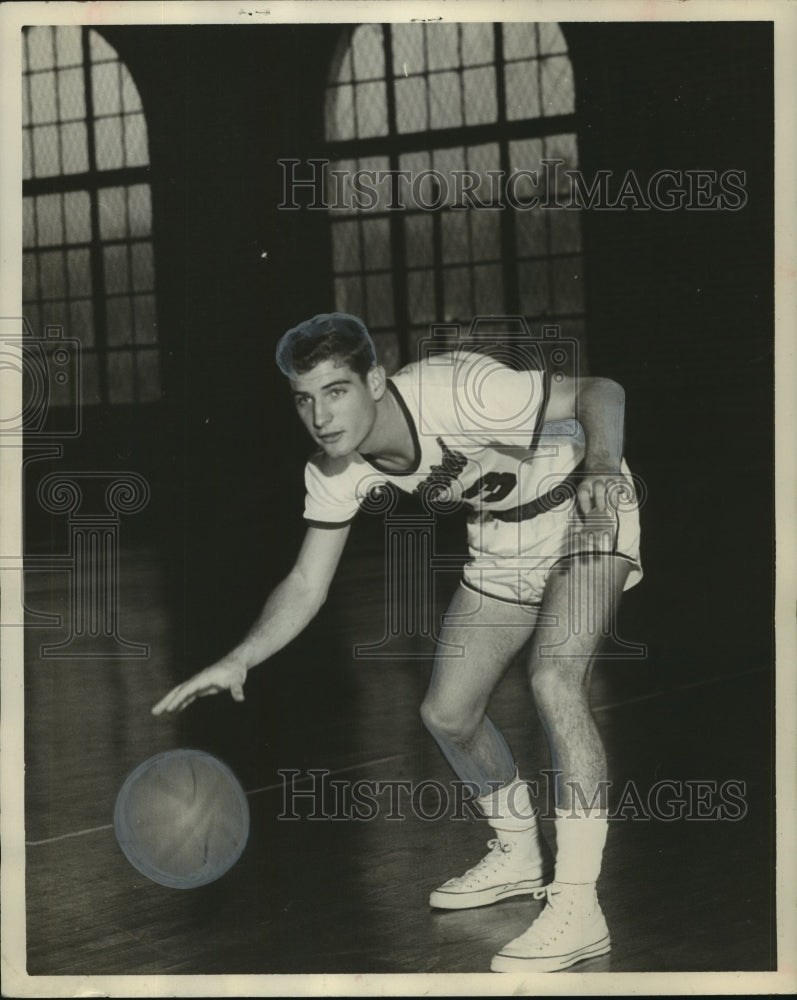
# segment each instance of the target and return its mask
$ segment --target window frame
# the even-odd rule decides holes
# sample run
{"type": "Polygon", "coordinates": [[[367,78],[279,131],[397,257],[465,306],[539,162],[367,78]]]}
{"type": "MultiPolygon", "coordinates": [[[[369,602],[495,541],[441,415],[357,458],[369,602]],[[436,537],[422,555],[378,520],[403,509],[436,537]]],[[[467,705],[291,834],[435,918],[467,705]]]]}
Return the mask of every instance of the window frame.
{"type": "MultiPolygon", "coordinates": [[[[116,55],[115,61],[129,74],[141,107],[140,112],[119,111],[119,118],[131,113],[142,114],[148,138],[147,114],[141,94],[126,63],[113,45],[94,26],[78,25],[81,35],[81,64],[73,66],[82,70],[85,114],[81,119],[67,119],[86,122],[87,170],[24,178],[22,188],[23,201],[47,195],[61,195],[80,192],[88,194],[89,203],[89,234],[87,239],[75,244],[65,242],[45,245],[23,246],[23,254],[32,256],[54,251],[88,249],[91,295],[83,297],[91,302],[93,334],[93,344],[81,347],[82,356],[95,355],[97,360],[97,400],[93,405],[103,408],[114,406],[149,406],[163,399],[162,349],[158,329],[158,305],[149,150],[146,164],[106,168],[98,166],[95,130],[97,122],[112,116],[95,114],[92,68],[107,61],[93,58],[91,47],[91,32],[95,33],[116,55]],[[130,274],[132,246],[147,243],[151,250],[153,274],[152,289],[147,291],[152,297],[156,335],[152,341],[137,342],[134,334],[129,344],[110,343],[108,320],[108,301],[117,296],[108,290],[103,256],[107,247],[126,246],[130,274]],[[107,238],[102,235],[100,217],[100,191],[113,188],[128,189],[145,185],[149,192],[150,209],[148,234],[135,235],[129,231],[122,237],[107,238]],[[111,358],[115,355],[130,356],[130,399],[117,401],[112,398],[109,371],[111,358]],[[155,354],[158,371],[157,392],[143,400],[137,358],[142,351],[155,354]]],[[[23,47],[23,77],[59,70],[57,62],[46,68],[30,68],[26,51],[23,47]]],[[[22,46],[27,47],[28,32],[43,26],[57,32],[59,25],[32,25],[22,29],[22,46]]],[[[35,301],[40,308],[49,301],[42,293],[37,264],[37,293],[35,301]]],[[[23,133],[43,123],[34,122],[29,104],[28,121],[23,126],[23,133]]],[[[23,101],[30,101],[30,88],[23,85],[23,101]]],[[[62,299],[67,309],[73,300],[66,294],[62,299]]],[[[68,333],[80,340],[80,336],[63,323],[68,333]]],[[[131,298],[137,293],[131,288],[124,297],[131,298]]],[[[51,124],[58,126],[65,121],[59,117],[51,124]]],[[[83,399],[82,405],[91,406],[93,402],[83,399]]]]}
{"type": "MultiPolygon", "coordinates": [[[[535,59],[538,72],[543,59],[566,57],[573,71],[572,57],[563,26],[556,22],[566,44],[563,52],[539,53],[535,56],[507,59],[504,55],[504,22],[492,22],[497,105],[496,119],[491,123],[467,124],[401,133],[397,127],[396,97],[393,68],[393,24],[381,23],[384,43],[384,79],[387,109],[387,135],[341,139],[326,139],[332,89],[346,82],[336,79],[360,24],[344,27],[330,62],[324,94],[324,116],[325,138],[320,156],[330,161],[330,169],[335,169],[336,163],[378,157],[386,159],[388,171],[399,171],[399,158],[407,153],[434,152],[461,147],[472,147],[492,143],[498,146],[499,169],[504,179],[510,176],[510,144],[517,140],[544,139],[559,135],[573,135],[578,149],[579,123],[575,94],[573,112],[512,119],[508,117],[505,72],[507,64],[535,59]]],[[[393,293],[392,297],[394,321],[389,327],[377,324],[370,327],[374,334],[395,333],[398,341],[398,362],[400,366],[411,361],[411,330],[415,327],[409,314],[408,266],[402,212],[388,209],[381,213],[388,218],[393,293]]],[[[512,209],[500,211],[500,257],[503,276],[504,312],[519,317],[522,312],[516,214],[512,209]]],[[[443,312],[442,209],[431,210],[433,225],[433,281],[437,321],[446,322],[443,312]]],[[[557,312],[550,320],[572,319],[584,324],[585,310],[574,313],[557,312]]],[[[557,255],[551,252],[549,230],[545,250],[539,257],[550,263],[557,255]]],[[[579,250],[564,256],[578,256],[583,264],[583,235],[579,228],[579,250]]],[[[330,215],[330,244],[333,226],[358,215],[334,218],[330,215]]],[[[332,287],[339,274],[333,263],[332,287]]],[[[468,64],[460,62],[457,72],[468,68],[468,64]]],[[[430,71],[426,65],[422,75],[429,77],[430,71]]],[[[353,74],[350,82],[355,85],[358,78],[353,74]]],[[[376,218],[378,213],[370,212],[369,217],[376,218]]],[[[370,272],[359,271],[363,278],[370,272]]]]}

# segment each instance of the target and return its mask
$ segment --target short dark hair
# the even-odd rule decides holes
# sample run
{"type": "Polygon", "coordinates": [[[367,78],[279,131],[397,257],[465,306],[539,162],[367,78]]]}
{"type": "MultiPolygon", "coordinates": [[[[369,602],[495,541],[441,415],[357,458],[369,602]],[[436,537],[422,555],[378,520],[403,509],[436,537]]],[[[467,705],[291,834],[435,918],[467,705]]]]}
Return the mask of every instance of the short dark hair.
{"type": "Polygon", "coordinates": [[[276,361],[283,374],[290,378],[307,373],[319,363],[333,358],[347,365],[362,378],[377,364],[375,346],[363,321],[354,315],[337,312],[315,315],[286,332],[279,340],[276,350],[276,361]]]}

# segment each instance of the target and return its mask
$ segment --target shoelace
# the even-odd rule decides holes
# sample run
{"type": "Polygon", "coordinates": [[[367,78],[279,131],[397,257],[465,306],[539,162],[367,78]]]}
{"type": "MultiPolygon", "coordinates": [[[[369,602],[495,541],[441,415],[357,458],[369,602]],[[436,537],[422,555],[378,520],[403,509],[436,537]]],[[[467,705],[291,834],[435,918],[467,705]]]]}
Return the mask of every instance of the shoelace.
{"type": "Polygon", "coordinates": [[[533,890],[531,894],[535,900],[540,900],[544,898],[549,905],[553,905],[552,897],[559,894],[561,890],[555,887],[555,883],[549,883],[549,884],[533,890]]]}
{"type": "Polygon", "coordinates": [[[501,854],[507,854],[511,852],[511,844],[503,845],[499,838],[494,838],[486,842],[490,852],[464,875],[451,880],[453,884],[463,884],[469,882],[475,877],[479,876],[496,862],[496,855],[501,854]]]}
{"type": "Polygon", "coordinates": [[[533,942],[542,947],[552,944],[556,939],[560,937],[569,922],[566,916],[562,922],[562,914],[554,912],[554,897],[560,895],[561,891],[552,883],[546,886],[533,890],[531,895],[535,900],[546,899],[546,904],[537,918],[521,937],[529,942],[533,942]]]}

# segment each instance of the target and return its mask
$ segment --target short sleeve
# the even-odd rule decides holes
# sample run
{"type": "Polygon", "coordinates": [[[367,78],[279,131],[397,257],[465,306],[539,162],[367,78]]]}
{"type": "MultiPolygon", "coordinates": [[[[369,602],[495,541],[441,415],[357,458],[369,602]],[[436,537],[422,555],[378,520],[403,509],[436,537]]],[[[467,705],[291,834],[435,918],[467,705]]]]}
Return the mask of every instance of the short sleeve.
{"type": "Polygon", "coordinates": [[[304,516],[306,522],[313,527],[334,528],[341,527],[351,523],[358,511],[359,507],[356,490],[352,485],[352,477],[345,461],[328,460],[324,455],[318,455],[310,459],[305,466],[305,482],[306,492],[304,516]]]}

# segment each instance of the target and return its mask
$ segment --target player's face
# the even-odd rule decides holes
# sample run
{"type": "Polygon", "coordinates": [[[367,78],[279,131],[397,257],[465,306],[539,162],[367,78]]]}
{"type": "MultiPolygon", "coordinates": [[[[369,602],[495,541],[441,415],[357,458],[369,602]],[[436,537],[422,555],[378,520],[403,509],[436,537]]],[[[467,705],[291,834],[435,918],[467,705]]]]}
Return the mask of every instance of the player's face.
{"type": "Polygon", "coordinates": [[[290,384],[299,416],[312,437],[330,457],[340,457],[356,451],[369,435],[376,418],[376,403],[381,394],[379,388],[382,384],[375,368],[363,379],[347,365],[330,359],[320,363],[309,372],[298,376],[290,384]]]}

